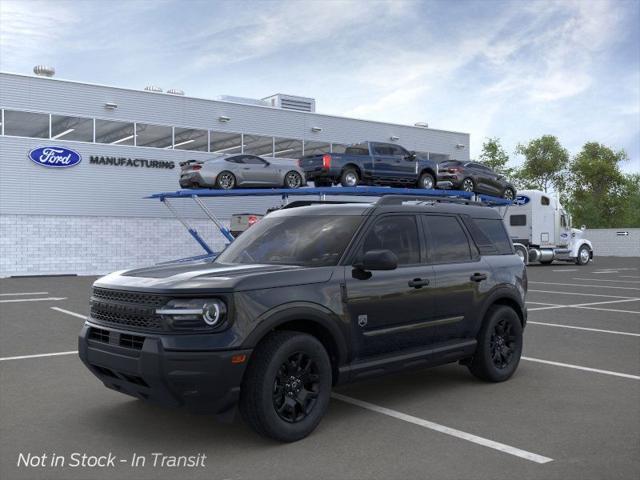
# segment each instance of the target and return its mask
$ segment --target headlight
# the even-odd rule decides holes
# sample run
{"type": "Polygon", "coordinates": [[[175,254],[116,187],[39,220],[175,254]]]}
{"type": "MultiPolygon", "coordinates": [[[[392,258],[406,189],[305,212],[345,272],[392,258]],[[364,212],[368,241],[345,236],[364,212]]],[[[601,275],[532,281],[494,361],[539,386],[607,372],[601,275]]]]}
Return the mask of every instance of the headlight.
{"type": "Polygon", "coordinates": [[[221,299],[174,299],[161,308],[156,310],[156,314],[161,315],[168,323],[171,328],[177,330],[211,330],[219,328],[225,321],[227,310],[226,305],[221,299]]]}

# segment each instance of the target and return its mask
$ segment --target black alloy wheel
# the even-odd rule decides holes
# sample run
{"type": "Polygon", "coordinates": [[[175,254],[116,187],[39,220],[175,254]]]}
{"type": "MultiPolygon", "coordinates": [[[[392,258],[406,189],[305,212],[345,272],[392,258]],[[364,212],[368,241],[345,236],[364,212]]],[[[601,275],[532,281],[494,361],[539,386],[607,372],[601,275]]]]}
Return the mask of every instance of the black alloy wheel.
{"type": "Polygon", "coordinates": [[[301,187],[303,182],[301,175],[295,171],[289,171],[285,176],[285,187],[292,189],[296,189],[301,187]]]}
{"type": "Polygon", "coordinates": [[[332,384],[332,366],[326,349],[317,338],[309,334],[293,331],[274,331],[264,338],[253,351],[242,382],[240,396],[240,411],[245,421],[259,434],[279,441],[290,442],[299,440],[310,434],[317,426],[328,409],[332,384]]]}
{"type": "Polygon", "coordinates": [[[471,178],[465,178],[463,181],[461,186],[463,191],[470,192],[474,192],[475,188],[475,184],[471,178]]]}
{"type": "Polygon", "coordinates": [[[320,376],[318,366],[314,359],[303,352],[296,352],[283,362],[279,369],[274,382],[273,391],[273,404],[279,417],[287,422],[292,423],[300,422],[310,414],[317,402],[320,386],[320,376]]]}
{"type": "Polygon", "coordinates": [[[467,366],[473,375],[482,380],[492,382],[502,382],[511,377],[517,369],[523,348],[522,325],[520,317],[512,307],[505,305],[492,305],[485,316],[477,341],[476,351],[467,366]]]}
{"type": "Polygon", "coordinates": [[[494,365],[500,369],[505,369],[510,365],[515,351],[515,345],[516,337],[513,332],[511,323],[503,318],[497,322],[491,335],[490,344],[490,350],[494,365]]]}

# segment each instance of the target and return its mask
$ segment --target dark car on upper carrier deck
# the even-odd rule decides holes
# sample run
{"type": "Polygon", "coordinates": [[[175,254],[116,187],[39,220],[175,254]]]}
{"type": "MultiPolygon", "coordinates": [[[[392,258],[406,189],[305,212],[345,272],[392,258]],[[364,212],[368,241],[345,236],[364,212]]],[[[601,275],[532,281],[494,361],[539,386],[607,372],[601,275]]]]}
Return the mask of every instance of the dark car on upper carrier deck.
{"type": "Polygon", "coordinates": [[[283,208],[264,217],[229,245],[217,258],[173,263],[113,273],[94,282],[90,314],[79,336],[79,354],[86,367],[110,389],[152,402],[227,416],[238,404],[242,416],[258,433],[282,441],[297,441],[312,432],[328,409],[332,386],[393,372],[457,362],[468,367],[474,376],[490,382],[504,381],[515,373],[522,352],[527,280],[525,265],[514,252],[499,214],[493,208],[435,201],[416,201],[410,197],[384,197],[377,202],[283,208]]]}

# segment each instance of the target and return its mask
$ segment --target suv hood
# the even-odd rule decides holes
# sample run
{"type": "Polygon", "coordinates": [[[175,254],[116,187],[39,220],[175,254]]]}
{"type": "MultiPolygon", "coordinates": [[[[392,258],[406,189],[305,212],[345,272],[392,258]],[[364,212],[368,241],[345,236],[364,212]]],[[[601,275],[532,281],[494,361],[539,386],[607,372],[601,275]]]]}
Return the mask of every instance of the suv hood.
{"type": "Polygon", "coordinates": [[[179,290],[183,293],[193,290],[202,293],[208,291],[238,291],[285,287],[285,286],[326,282],[331,278],[333,267],[310,268],[291,265],[230,264],[219,264],[208,261],[198,260],[196,261],[171,263],[136,269],[115,272],[96,280],[95,285],[103,288],[128,289],[143,291],[179,290]]]}

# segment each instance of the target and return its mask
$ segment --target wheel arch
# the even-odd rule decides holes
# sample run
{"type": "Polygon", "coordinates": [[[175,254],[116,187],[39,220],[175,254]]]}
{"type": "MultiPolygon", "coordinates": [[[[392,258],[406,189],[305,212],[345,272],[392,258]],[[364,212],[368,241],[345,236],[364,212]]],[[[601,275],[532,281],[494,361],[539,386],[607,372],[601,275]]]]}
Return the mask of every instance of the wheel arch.
{"type": "Polygon", "coordinates": [[[512,291],[509,289],[500,289],[491,294],[484,304],[479,316],[480,320],[480,324],[485,321],[487,313],[492,306],[500,305],[501,306],[507,306],[513,309],[517,314],[520,319],[522,326],[524,327],[526,323],[526,313],[524,305],[519,301],[517,293],[512,291]]]}
{"type": "Polygon", "coordinates": [[[437,182],[437,176],[433,168],[431,167],[425,167],[420,170],[418,178],[424,174],[424,173],[428,173],[433,176],[434,180],[434,182],[437,182]]]}
{"type": "Polygon", "coordinates": [[[362,171],[360,167],[356,164],[351,162],[349,162],[342,167],[341,172],[341,176],[343,172],[349,168],[353,168],[356,172],[358,174],[359,180],[362,180],[362,171]]]}
{"type": "Polygon", "coordinates": [[[347,344],[344,333],[340,330],[338,317],[330,311],[319,305],[307,305],[297,301],[295,305],[287,304],[268,312],[256,321],[257,325],[244,342],[243,347],[254,348],[272,332],[277,331],[287,330],[310,334],[319,340],[328,352],[331,363],[334,383],[338,380],[338,368],[346,363],[348,354],[347,344]]]}

